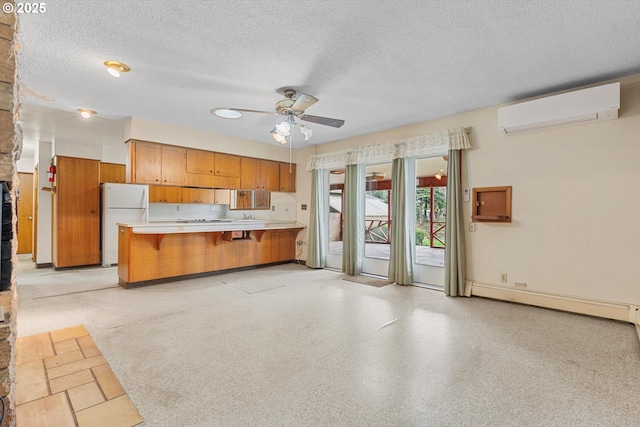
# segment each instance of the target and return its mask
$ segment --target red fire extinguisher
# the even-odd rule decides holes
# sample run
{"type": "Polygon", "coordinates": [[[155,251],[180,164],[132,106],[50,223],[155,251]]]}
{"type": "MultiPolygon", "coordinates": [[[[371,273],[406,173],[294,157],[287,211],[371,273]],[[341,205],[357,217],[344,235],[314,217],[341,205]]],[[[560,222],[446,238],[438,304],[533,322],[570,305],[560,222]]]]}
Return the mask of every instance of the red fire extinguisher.
{"type": "Polygon", "coordinates": [[[56,169],[55,165],[51,164],[49,167],[48,172],[48,181],[50,182],[54,182],[56,169]]]}

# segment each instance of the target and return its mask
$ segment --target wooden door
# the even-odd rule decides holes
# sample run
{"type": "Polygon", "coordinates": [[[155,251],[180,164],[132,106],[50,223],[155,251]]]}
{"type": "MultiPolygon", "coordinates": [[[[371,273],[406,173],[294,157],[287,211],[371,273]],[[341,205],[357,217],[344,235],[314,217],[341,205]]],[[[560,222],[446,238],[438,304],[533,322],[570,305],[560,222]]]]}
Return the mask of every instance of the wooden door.
{"type": "Polygon", "coordinates": [[[267,191],[279,191],[279,163],[274,161],[264,160],[260,160],[260,168],[261,180],[260,189],[267,191]]]}
{"type": "Polygon", "coordinates": [[[246,190],[259,190],[261,182],[260,161],[259,159],[244,157],[240,161],[240,188],[246,190]]]}
{"type": "Polygon", "coordinates": [[[100,198],[99,175],[99,161],[95,160],[56,156],[56,191],[54,195],[54,211],[53,263],[56,268],[74,266],[95,265],[100,263],[100,198]]]}
{"type": "Polygon", "coordinates": [[[279,183],[280,187],[279,191],[284,192],[296,192],[296,164],[280,163],[279,166],[280,172],[280,176],[279,183]]]}
{"type": "Polygon", "coordinates": [[[17,240],[18,242],[17,253],[20,254],[32,253],[33,221],[33,173],[18,173],[19,179],[17,206],[17,214],[18,218],[17,229],[17,240]]]}
{"type": "Polygon", "coordinates": [[[157,144],[136,141],[132,143],[131,150],[134,150],[134,170],[132,182],[137,183],[160,184],[162,176],[162,151],[161,146],[157,144]]]}
{"type": "Polygon", "coordinates": [[[162,161],[161,159],[162,184],[167,185],[184,185],[186,169],[186,148],[167,146],[162,146],[162,161]]]}
{"type": "Polygon", "coordinates": [[[33,220],[32,257],[32,261],[35,262],[37,261],[37,238],[38,216],[39,199],[38,180],[38,165],[34,169],[34,173],[33,186],[32,190],[34,207],[33,212],[33,220]]]}

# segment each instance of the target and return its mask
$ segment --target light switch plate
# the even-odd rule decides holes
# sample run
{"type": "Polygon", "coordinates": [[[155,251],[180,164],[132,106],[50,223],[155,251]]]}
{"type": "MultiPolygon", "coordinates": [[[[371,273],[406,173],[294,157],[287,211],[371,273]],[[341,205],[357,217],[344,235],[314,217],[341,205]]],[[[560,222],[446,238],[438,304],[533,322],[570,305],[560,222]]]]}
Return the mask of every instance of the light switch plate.
{"type": "Polygon", "coordinates": [[[469,188],[465,188],[464,191],[463,199],[465,202],[469,202],[470,200],[470,190],[469,188]]]}

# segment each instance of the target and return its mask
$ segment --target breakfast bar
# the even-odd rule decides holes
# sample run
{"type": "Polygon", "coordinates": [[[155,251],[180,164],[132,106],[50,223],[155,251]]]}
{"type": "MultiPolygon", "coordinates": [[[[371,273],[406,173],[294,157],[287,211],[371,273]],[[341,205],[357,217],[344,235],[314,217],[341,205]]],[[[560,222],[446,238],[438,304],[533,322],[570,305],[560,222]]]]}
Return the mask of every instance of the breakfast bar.
{"type": "Polygon", "coordinates": [[[294,222],[250,220],[224,220],[213,222],[184,222],[174,221],[134,224],[118,224],[118,268],[119,284],[124,288],[136,284],[165,279],[175,279],[199,274],[292,261],[295,259],[297,234],[305,228],[294,222]]]}

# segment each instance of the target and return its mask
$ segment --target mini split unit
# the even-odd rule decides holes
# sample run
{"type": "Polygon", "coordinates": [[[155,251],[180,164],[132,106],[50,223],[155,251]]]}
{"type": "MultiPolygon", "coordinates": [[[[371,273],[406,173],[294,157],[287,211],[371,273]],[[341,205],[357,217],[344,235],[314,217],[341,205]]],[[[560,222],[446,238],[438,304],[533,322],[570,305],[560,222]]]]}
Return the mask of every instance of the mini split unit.
{"type": "Polygon", "coordinates": [[[542,129],[598,120],[617,119],[620,106],[620,82],[614,83],[532,100],[504,107],[498,108],[499,127],[507,135],[532,131],[542,129]]]}

